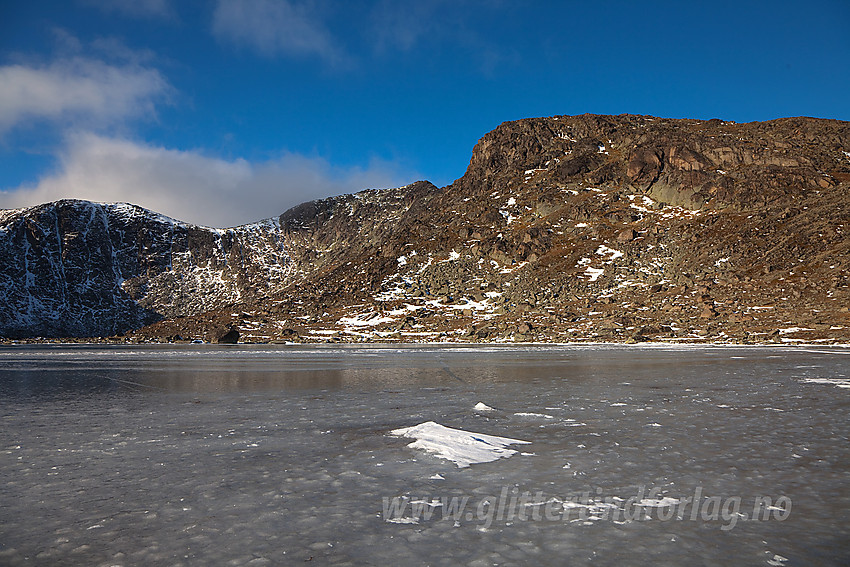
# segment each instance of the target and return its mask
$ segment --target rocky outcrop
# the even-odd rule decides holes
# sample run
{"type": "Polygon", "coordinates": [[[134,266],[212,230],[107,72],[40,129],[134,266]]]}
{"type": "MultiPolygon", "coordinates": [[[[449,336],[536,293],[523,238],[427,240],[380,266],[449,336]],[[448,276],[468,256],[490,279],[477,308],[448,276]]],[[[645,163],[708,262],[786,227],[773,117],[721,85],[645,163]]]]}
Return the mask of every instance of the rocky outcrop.
{"type": "Polygon", "coordinates": [[[579,178],[590,183],[627,185],[666,203],[697,208],[710,201],[715,206],[749,207],[779,198],[787,200],[805,190],[832,187],[845,178],[847,165],[842,152],[847,149],[847,124],[842,121],[792,118],[760,123],[738,124],[715,119],[707,121],[664,119],[634,115],[611,116],[584,115],[575,117],[556,117],[524,120],[502,124],[479,141],[461,185],[468,190],[498,185],[528,170],[543,168],[550,172],[550,179],[567,181],[579,178]]]}

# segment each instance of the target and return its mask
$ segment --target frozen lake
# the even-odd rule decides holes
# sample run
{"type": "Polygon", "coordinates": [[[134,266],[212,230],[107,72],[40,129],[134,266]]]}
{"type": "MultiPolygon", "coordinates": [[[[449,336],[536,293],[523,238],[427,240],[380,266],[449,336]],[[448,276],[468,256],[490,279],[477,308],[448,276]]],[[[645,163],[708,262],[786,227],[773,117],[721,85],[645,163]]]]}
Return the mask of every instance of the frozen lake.
{"type": "Polygon", "coordinates": [[[0,349],[0,474],[0,565],[276,565],[440,565],[567,564],[626,565],[848,565],[850,555],[850,349],[813,347],[664,347],[660,346],[464,347],[268,347],[195,345],[179,347],[6,346],[0,349]]]}

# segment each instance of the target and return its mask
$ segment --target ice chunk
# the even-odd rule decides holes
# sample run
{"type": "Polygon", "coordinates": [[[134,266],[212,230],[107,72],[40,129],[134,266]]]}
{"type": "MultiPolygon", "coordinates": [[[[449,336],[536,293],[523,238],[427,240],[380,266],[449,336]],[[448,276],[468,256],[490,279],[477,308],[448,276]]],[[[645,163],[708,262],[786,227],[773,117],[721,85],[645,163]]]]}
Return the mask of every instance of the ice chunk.
{"type": "Polygon", "coordinates": [[[483,412],[487,412],[496,411],[491,407],[487,405],[482,402],[478,402],[473,408],[474,411],[483,412]]]}
{"type": "Polygon", "coordinates": [[[418,524],[419,520],[417,518],[400,517],[396,518],[389,518],[385,520],[386,522],[400,524],[418,524]]]}
{"type": "Polygon", "coordinates": [[[850,380],[846,379],[836,378],[804,378],[801,382],[807,383],[828,384],[836,386],[840,388],[850,388],[850,380]]]}
{"type": "Polygon", "coordinates": [[[505,447],[512,444],[527,444],[531,442],[526,441],[483,434],[446,427],[433,421],[428,421],[412,427],[398,429],[391,431],[392,435],[417,439],[407,447],[424,450],[440,458],[452,461],[460,468],[465,468],[472,464],[485,463],[512,456],[516,451],[505,447]]]}
{"type": "Polygon", "coordinates": [[[514,413],[515,416],[522,417],[540,418],[547,419],[553,419],[553,416],[545,414],[529,412],[520,412],[518,413],[514,413]]]}
{"type": "Polygon", "coordinates": [[[651,507],[658,508],[669,507],[673,506],[678,505],[681,501],[677,499],[665,496],[659,499],[645,498],[637,502],[637,506],[646,507],[651,507]]]}

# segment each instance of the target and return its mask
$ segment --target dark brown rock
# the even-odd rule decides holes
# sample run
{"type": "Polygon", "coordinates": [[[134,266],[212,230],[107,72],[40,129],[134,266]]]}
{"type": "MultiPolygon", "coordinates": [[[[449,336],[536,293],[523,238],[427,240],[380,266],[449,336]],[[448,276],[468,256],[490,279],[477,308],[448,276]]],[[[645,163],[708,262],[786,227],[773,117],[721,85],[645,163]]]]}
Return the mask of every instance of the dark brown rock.
{"type": "Polygon", "coordinates": [[[636,238],[637,234],[633,229],[629,228],[618,233],[617,237],[617,241],[621,243],[626,243],[630,242],[636,238]]]}
{"type": "Polygon", "coordinates": [[[238,343],[240,337],[240,333],[237,327],[233,326],[222,333],[216,338],[215,342],[221,344],[234,344],[238,343]]]}

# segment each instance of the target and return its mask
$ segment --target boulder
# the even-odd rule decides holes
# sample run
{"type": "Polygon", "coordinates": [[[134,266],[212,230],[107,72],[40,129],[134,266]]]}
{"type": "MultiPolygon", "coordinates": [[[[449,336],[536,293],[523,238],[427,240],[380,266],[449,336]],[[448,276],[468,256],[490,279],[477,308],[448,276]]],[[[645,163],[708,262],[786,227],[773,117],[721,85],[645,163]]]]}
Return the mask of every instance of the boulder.
{"type": "Polygon", "coordinates": [[[518,325],[517,329],[517,333],[523,335],[529,333],[533,330],[533,326],[529,323],[527,322],[523,322],[518,325]]]}
{"type": "Polygon", "coordinates": [[[237,344],[240,337],[240,332],[236,326],[231,326],[215,338],[216,342],[220,344],[237,344]]]}
{"type": "Polygon", "coordinates": [[[616,240],[620,243],[626,243],[630,242],[636,238],[637,234],[634,229],[628,228],[618,233],[616,240]]]}

